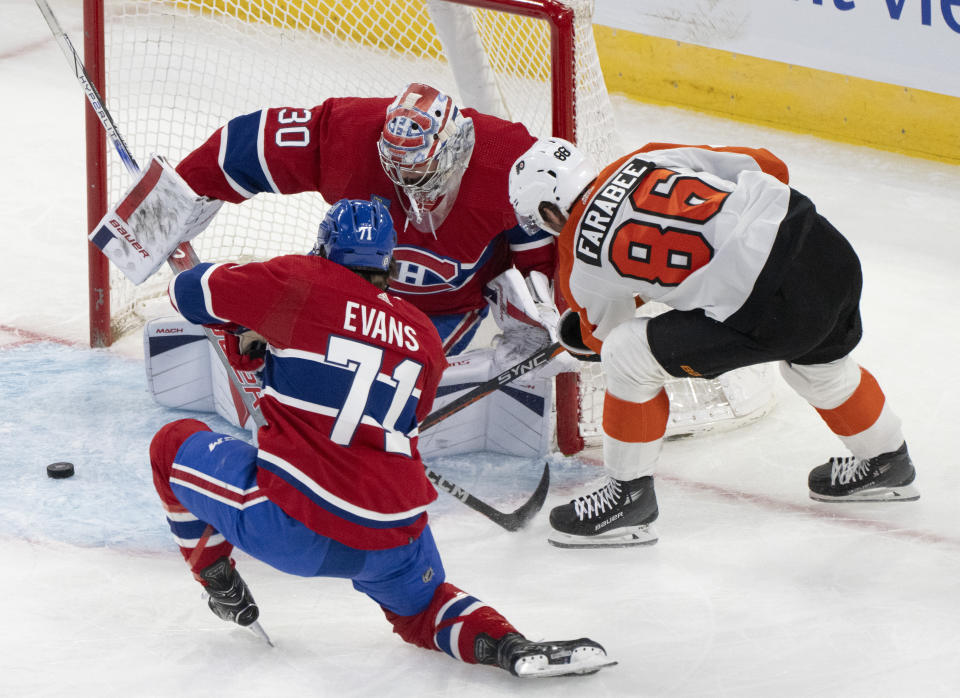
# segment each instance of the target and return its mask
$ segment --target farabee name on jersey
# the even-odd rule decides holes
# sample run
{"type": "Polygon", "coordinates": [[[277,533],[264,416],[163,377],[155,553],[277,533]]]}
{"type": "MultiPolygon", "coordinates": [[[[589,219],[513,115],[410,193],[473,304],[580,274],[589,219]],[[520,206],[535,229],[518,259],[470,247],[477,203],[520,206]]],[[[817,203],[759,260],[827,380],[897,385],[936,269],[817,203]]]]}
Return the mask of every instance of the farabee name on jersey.
{"type": "Polygon", "coordinates": [[[633,158],[619,169],[616,177],[609,181],[593,200],[582,218],[575,248],[578,259],[593,266],[601,266],[600,251],[612,221],[622,201],[636,188],[638,183],[651,170],[652,164],[640,158],[633,158]]]}
{"type": "Polygon", "coordinates": [[[382,310],[377,308],[372,308],[356,301],[346,301],[343,329],[353,332],[358,332],[368,337],[392,344],[410,351],[417,351],[420,346],[415,329],[382,310]]]}

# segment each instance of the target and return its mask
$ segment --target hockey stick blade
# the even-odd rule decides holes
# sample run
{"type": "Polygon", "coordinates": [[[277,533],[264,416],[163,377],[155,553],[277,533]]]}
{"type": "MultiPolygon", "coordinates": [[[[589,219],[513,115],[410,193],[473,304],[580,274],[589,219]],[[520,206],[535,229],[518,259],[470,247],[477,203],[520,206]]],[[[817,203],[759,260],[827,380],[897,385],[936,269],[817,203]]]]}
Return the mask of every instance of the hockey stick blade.
{"type": "Polygon", "coordinates": [[[478,385],[470,391],[431,413],[421,423],[419,431],[421,432],[460,411],[503,386],[545,364],[561,353],[564,349],[559,342],[555,342],[540,349],[527,358],[502,372],[496,376],[478,385]]]}
{"type": "Polygon", "coordinates": [[[546,464],[537,487],[527,501],[511,513],[501,512],[475,497],[465,490],[425,466],[427,476],[437,488],[447,492],[457,498],[468,506],[508,531],[513,532],[520,530],[539,512],[544,503],[550,484],[549,464],[546,464]]]}

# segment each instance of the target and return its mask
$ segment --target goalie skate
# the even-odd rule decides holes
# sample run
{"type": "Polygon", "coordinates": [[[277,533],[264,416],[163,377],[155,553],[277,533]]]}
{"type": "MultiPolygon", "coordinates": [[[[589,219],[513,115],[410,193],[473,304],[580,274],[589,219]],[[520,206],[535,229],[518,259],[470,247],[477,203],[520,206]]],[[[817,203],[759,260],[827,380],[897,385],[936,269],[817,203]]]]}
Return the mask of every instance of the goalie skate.
{"type": "Polygon", "coordinates": [[[545,642],[533,642],[518,634],[509,634],[500,640],[497,650],[497,664],[519,678],[543,678],[547,677],[592,674],[604,668],[618,663],[609,659],[603,647],[597,643],[586,638],[571,641],[545,642]]]}
{"type": "Polygon", "coordinates": [[[659,538],[651,525],[659,515],[652,477],[647,476],[628,481],[622,481],[610,478],[598,489],[551,510],[550,521],[553,530],[547,540],[551,545],[563,548],[628,547],[653,544],[659,538]]]}

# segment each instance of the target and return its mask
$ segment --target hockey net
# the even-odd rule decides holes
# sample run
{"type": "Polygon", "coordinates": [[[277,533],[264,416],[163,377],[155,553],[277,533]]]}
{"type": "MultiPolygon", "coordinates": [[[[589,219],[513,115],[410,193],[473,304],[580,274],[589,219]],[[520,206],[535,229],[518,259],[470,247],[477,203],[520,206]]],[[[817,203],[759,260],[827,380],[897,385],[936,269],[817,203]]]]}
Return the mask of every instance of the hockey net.
{"type": "MultiPolygon", "coordinates": [[[[524,123],[535,136],[558,135],[577,142],[602,164],[621,154],[592,32],[593,0],[84,0],[86,70],[99,82],[108,108],[136,158],[142,163],[154,152],[176,163],[232,117],[269,106],[312,106],[334,96],[392,96],[407,82],[426,82],[454,96],[462,105],[524,123]]],[[[204,261],[251,260],[311,249],[317,224],[328,206],[317,193],[290,196],[259,196],[241,206],[225,205],[210,227],[192,243],[204,261]]],[[[164,270],[136,288],[107,264],[93,265],[91,273],[91,344],[104,345],[140,326],[161,307],[170,272],[164,270]]],[[[572,378],[557,391],[558,441],[563,452],[571,453],[599,437],[603,382],[598,370],[584,371],[579,392],[572,378]]],[[[101,145],[88,142],[88,178],[92,179],[88,219],[98,220],[109,203],[115,203],[131,183],[123,165],[101,145]]],[[[103,137],[88,128],[88,141],[103,137]]]]}

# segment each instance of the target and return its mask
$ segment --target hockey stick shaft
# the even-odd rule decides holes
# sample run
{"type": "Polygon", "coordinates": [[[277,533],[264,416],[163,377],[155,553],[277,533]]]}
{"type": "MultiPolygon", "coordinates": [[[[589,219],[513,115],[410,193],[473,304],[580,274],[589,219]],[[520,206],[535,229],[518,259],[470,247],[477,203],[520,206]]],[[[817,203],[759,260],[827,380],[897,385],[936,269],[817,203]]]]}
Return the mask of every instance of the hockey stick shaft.
{"type": "Polygon", "coordinates": [[[532,355],[490,379],[478,385],[470,391],[431,413],[421,422],[420,431],[422,432],[465,408],[516,379],[546,364],[564,350],[560,342],[555,342],[540,349],[532,355]]]}
{"type": "MultiPolygon", "coordinates": [[[[68,61],[92,108],[98,117],[109,139],[115,148],[121,160],[133,176],[139,176],[140,168],[119,131],[98,90],[90,79],[83,63],[72,43],[60,24],[46,0],[35,0],[54,37],[68,61]]],[[[248,412],[259,427],[265,425],[265,421],[256,403],[256,394],[260,388],[243,380],[230,365],[217,333],[211,329],[204,327],[204,333],[213,346],[216,354],[225,368],[233,386],[248,412]]],[[[186,242],[181,244],[168,262],[174,271],[181,271],[191,268],[197,264],[199,260],[190,243],[186,242]]]]}

